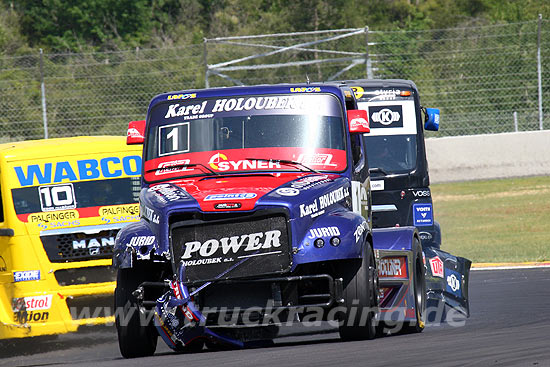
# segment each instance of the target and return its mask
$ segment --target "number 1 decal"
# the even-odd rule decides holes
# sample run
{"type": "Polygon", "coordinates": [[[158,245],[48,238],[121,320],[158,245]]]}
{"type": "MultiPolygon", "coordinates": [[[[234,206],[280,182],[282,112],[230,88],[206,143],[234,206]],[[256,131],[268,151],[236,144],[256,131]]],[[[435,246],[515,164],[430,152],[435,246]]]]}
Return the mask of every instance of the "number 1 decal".
{"type": "Polygon", "coordinates": [[[179,153],[184,153],[189,151],[189,122],[174,124],[159,127],[158,133],[159,137],[159,156],[164,156],[179,153]]]}
{"type": "Polygon", "coordinates": [[[70,182],[69,184],[65,184],[49,186],[42,186],[38,188],[42,211],[48,211],[72,209],[76,209],[76,201],[74,193],[74,187],[70,182]]]}
{"type": "Polygon", "coordinates": [[[167,135],[167,139],[172,141],[172,147],[171,151],[178,151],[178,145],[179,147],[178,141],[179,143],[178,136],[178,128],[174,127],[167,135]]]}

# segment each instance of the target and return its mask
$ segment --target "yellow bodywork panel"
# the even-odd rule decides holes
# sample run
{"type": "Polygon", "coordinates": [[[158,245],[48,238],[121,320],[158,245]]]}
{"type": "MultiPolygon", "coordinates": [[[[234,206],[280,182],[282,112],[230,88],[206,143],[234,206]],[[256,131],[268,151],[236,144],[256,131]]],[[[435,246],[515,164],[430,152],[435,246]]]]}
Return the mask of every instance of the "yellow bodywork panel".
{"type": "Polygon", "coordinates": [[[0,144],[0,339],[26,337],[75,331],[80,325],[113,322],[112,311],[115,273],[111,267],[115,235],[119,229],[131,222],[138,221],[142,145],[127,146],[125,137],[99,136],[51,139],[0,144]]]}

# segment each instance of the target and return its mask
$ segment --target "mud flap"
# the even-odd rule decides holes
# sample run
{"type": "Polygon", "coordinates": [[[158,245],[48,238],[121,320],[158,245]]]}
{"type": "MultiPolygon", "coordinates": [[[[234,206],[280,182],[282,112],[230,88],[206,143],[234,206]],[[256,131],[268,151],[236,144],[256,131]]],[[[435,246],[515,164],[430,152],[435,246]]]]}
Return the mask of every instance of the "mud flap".
{"type": "Polygon", "coordinates": [[[378,321],[388,324],[401,325],[405,323],[416,323],[417,315],[415,302],[413,262],[417,254],[421,251],[419,243],[415,246],[415,239],[418,235],[415,227],[395,227],[393,228],[382,228],[373,230],[373,241],[377,263],[380,290],[379,297],[380,316],[378,321]]]}
{"type": "Polygon", "coordinates": [[[427,246],[423,248],[424,260],[426,267],[426,284],[428,305],[428,321],[433,322],[441,322],[447,320],[451,316],[450,311],[454,314],[459,313],[464,316],[469,317],[469,304],[468,287],[471,261],[461,257],[457,257],[437,248],[427,246]]]}

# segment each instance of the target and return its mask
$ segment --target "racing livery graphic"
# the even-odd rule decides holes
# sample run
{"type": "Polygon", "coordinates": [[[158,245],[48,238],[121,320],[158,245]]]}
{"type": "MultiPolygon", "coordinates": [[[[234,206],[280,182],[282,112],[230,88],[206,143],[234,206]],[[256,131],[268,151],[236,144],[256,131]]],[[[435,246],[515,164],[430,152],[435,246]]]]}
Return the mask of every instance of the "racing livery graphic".
{"type": "Polygon", "coordinates": [[[0,340],[70,332],[85,324],[101,324],[114,321],[112,299],[116,274],[111,267],[116,234],[124,225],[139,220],[138,196],[140,187],[141,153],[136,147],[127,145],[123,137],[76,137],[0,144],[0,260],[0,340]]]}
{"type": "MultiPolygon", "coordinates": [[[[372,339],[377,335],[378,320],[398,322],[406,329],[419,332],[424,328],[428,293],[452,293],[467,314],[467,270],[443,264],[446,272],[438,289],[426,288],[432,276],[426,269],[425,260],[435,256],[447,260],[443,254],[423,252],[419,231],[413,225],[373,229],[373,213],[368,160],[362,135],[370,132],[368,112],[359,109],[352,89],[344,84],[254,86],[186,91],[160,95],[151,100],[146,120],[130,122],[128,144],[143,144],[143,178],[139,201],[141,220],[124,227],[116,236],[113,264],[118,269],[115,296],[117,332],[121,354],[127,358],[151,355],[155,352],[158,336],[175,351],[194,350],[219,345],[243,347],[257,341],[275,338],[281,324],[298,322],[314,312],[323,320],[335,321],[343,340],[372,339]],[[187,99],[172,96],[194,96],[187,99]]],[[[390,118],[403,125],[394,129],[410,129],[405,117],[406,107],[388,111],[381,109],[376,112],[380,121],[390,118]]]]}

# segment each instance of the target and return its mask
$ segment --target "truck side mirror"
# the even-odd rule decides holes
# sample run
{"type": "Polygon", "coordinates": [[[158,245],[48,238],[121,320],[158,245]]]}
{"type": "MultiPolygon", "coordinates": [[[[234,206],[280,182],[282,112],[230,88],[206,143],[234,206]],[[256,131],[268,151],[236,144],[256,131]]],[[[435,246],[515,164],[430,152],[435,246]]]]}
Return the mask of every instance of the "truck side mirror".
{"type": "Polygon", "coordinates": [[[425,108],[425,113],[426,117],[424,126],[425,130],[435,131],[439,131],[439,126],[440,110],[436,108],[425,108]]]}
{"type": "Polygon", "coordinates": [[[145,120],[141,120],[137,121],[130,121],[127,132],[127,145],[139,144],[143,144],[145,139],[144,134],[145,136],[145,120]]]}
{"type": "Polygon", "coordinates": [[[366,110],[347,110],[347,116],[349,124],[349,133],[370,133],[370,127],[368,121],[368,116],[366,110]]]}

